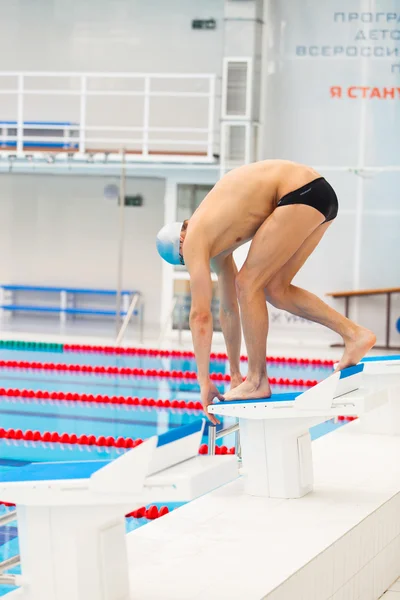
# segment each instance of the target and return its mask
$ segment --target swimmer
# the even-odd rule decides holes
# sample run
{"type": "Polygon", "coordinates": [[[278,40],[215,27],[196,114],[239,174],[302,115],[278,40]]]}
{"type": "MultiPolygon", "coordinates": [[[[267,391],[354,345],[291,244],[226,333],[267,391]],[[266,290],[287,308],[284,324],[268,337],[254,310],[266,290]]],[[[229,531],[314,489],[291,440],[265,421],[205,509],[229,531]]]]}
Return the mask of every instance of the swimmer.
{"type": "MultiPolygon", "coordinates": [[[[268,331],[268,314],[266,300],[274,306],[298,316],[323,325],[342,336],[345,348],[337,370],[357,364],[376,342],[375,335],[367,329],[356,324],[330,307],[315,295],[292,284],[292,280],[316,247],[338,214],[338,199],[331,185],[312,168],[284,160],[267,160],[240,167],[229,172],[213,187],[189,220],[164,226],[157,235],[157,246],[160,256],[169,263],[186,265],[190,276],[191,296],[190,324],[197,363],[202,402],[205,412],[215,397],[227,400],[265,398],[271,396],[266,367],[266,347],[268,331]],[[210,265],[217,274],[220,296],[220,319],[230,365],[231,389],[223,397],[209,377],[209,363],[213,328],[211,308],[212,288],[210,265]],[[251,245],[245,262],[239,272],[234,262],[233,253],[236,248],[251,240],[251,245]],[[243,382],[240,370],[241,324],[248,354],[248,374],[243,382]]],[[[211,421],[216,422],[214,415],[208,415],[211,421]]]]}

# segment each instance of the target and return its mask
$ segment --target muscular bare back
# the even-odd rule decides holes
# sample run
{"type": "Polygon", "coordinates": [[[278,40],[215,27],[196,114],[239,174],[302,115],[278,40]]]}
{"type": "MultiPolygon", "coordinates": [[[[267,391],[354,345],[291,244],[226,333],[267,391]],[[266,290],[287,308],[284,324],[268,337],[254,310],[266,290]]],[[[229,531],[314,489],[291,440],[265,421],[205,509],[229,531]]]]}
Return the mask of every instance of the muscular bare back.
{"type": "Polygon", "coordinates": [[[261,225],[275,209],[280,198],[294,190],[312,181],[320,176],[316,171],[309,167],[288,161],[278,160],[267,160],[240,167],[231,171],[220,180],[208,194],[191,218],[187,234],[192,238],[201,238],[202,245],[206,245],[209,251],[210,258],[230,253],[239,246],[252,238],[261,225]]]}

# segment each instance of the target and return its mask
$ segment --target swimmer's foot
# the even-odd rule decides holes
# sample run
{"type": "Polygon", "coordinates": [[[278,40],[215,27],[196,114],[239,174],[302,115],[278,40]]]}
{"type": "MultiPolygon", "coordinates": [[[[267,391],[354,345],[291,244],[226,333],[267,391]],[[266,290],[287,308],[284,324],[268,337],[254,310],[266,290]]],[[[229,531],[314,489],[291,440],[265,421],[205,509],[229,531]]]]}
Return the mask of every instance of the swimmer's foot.
{"type": "Polygon", "coordinates": [[[239,400],[248,400],[253,399],[266,398],[271,396],[271,391],[269,383],[267,378],[265,377],[256,385],[249,380],[245,380],[239,385],[233,389],[224,394],[224,398],[226,401],[239,400]]]}
{"type": "Polygon", "coordinates": [[[362,327],[358,327],[354,334],[349,338],[344,338],[345,350],[343,355],[335,371],[336,372],[348,367],[356,365],[367,353],[372,348],[376,342],[376,337],[374,333],[367,329],[362,327]]]}

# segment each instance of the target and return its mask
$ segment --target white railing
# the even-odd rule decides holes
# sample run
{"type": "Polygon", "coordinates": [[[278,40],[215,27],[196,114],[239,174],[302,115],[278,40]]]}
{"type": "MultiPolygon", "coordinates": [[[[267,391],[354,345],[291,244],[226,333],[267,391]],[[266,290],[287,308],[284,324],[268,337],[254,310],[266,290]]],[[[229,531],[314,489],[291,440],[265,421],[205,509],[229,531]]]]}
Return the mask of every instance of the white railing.
{"type": "Polygon", "coordinates": [[[81,155],[97,153],[116,153],[124,149],[128,156],[146,160],[159,160],[163,155],[189,157],[193,160],[195,156],[211,162],[215,150],[216,78],[214,74],[106,73],[0,72],[0,152],[14,152],[19,157],[41,151],[62,151],[81,155]]]}

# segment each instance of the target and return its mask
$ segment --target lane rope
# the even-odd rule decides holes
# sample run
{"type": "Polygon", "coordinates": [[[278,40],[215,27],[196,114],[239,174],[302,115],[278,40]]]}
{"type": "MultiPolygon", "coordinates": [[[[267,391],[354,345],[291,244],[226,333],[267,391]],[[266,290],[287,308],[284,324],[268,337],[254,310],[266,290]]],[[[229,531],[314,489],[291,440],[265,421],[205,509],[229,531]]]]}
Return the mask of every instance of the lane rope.
{"type": "MultiPolygon", "coordinates": [[[[45,432],[16,429],[12,428],[8,429],[0,428],[0,439],[20,441],[51,443],[85,446],[112,447],[116,448],[127,449],[133,448],[143,443],[141,438],[136,439],[120,437],[108,436],[82,435],[78,436],[74,433],[45,432]]],[[[216,454],[235,454],[235,447],[228,449],[225,445],[220,446],[216,445],[216,454]]],[[[199,449],[199,454],[207,454],[208,450],[207,444],[202,444],[199,449]]]]}
{"type": "MultiPolygon", "coordinates": [[[[33,342],[14,340],[0,340],[0,349],[30,351],[55,352],[59,353],[68,352],[92,353],[116,355],[131,355],[157,357],[188,358],[195,358],[194,352],[189,351],[152,349],[132,347],[133,348],[95,345],[66,344],[39,342],[33,342]]],[[[311,359],[307,358],[289,357],[282,357],[268,356],[265,361],[270,362],[330,367],[334,365],[334,360],[311,359]]],[[[211,353],[209,357],[213,360],[228,360],[227,353],[211,353]]],[[[248,360],[247,355],[242,355],[240,358],[243,363],[248,360]]]]}
{"type": "MultiPolygon", "coordinates": [[[[124,367],[81,365],[71,365],[60,363],[50,363],[22,361],[8,361],[0,360],[0,368],[9,369],[56,371],[60,373],[78,373],[98,375],[110,375],[142,377],[167,378],[193,380],[197,380],[197,373],[188,371],[145,369],[124,367]]],[[[317,384],[317,380],[278,378],[268,378],[271,385],[281,385],[301,387],[311,387],[317,384]]],[[[215,373],[210,373],[210,380],[221,382],[230,382],[231,379],[229,374],[215,373]]]]}
{"type": "MultiPolygon", "coordinates": [[[[159,509],[156,505],[152,505],[147,508],[144,506],[132,511],[124,516],[127,518],[131,518],[140,519],[154,520],[166,515],[169,514],[170,510],[167,506],[163,506],[159,509]]],[[[0,500],[0,506],[9,507],[15,507],[16,504],[0,500]]]]}
{"type": "MultiPolygon", "coordinates": [[[[63,348],[64,352],[98,353],[102,354],[119,355],[131,355],[155,357],[190,358],[195,358],[194,352],[190,351],[151,349],[147,348],[103,346],[75,344],[64,344],[63,348]]],[[[285,363],[303,365],[307,365],[331,367],[336,362],[333,360],[329,360],[292,357],[283,357],[267,356],[266,359],[267,362],[285,363]]],[[[227,360],[229,356],[225,353],[216,353],[212,352],[210,355],[211,360],[227,360]]],[[[247,355],[241,355],[240,360],[243,362],[249,361],[247,355]]]]}
{"type": "Polygon", "coordinates": [[[0,397],[15,398],[34,400],[77,402],[131,406],[136,406],[156,408],[164,408],[199,411],[203,409],[200,401],[193,401],[161,399],[147,398],[100,395],[85,394],[62,392],[51,392],[38,390],[10,389],[0,388],[0,397]]]}

